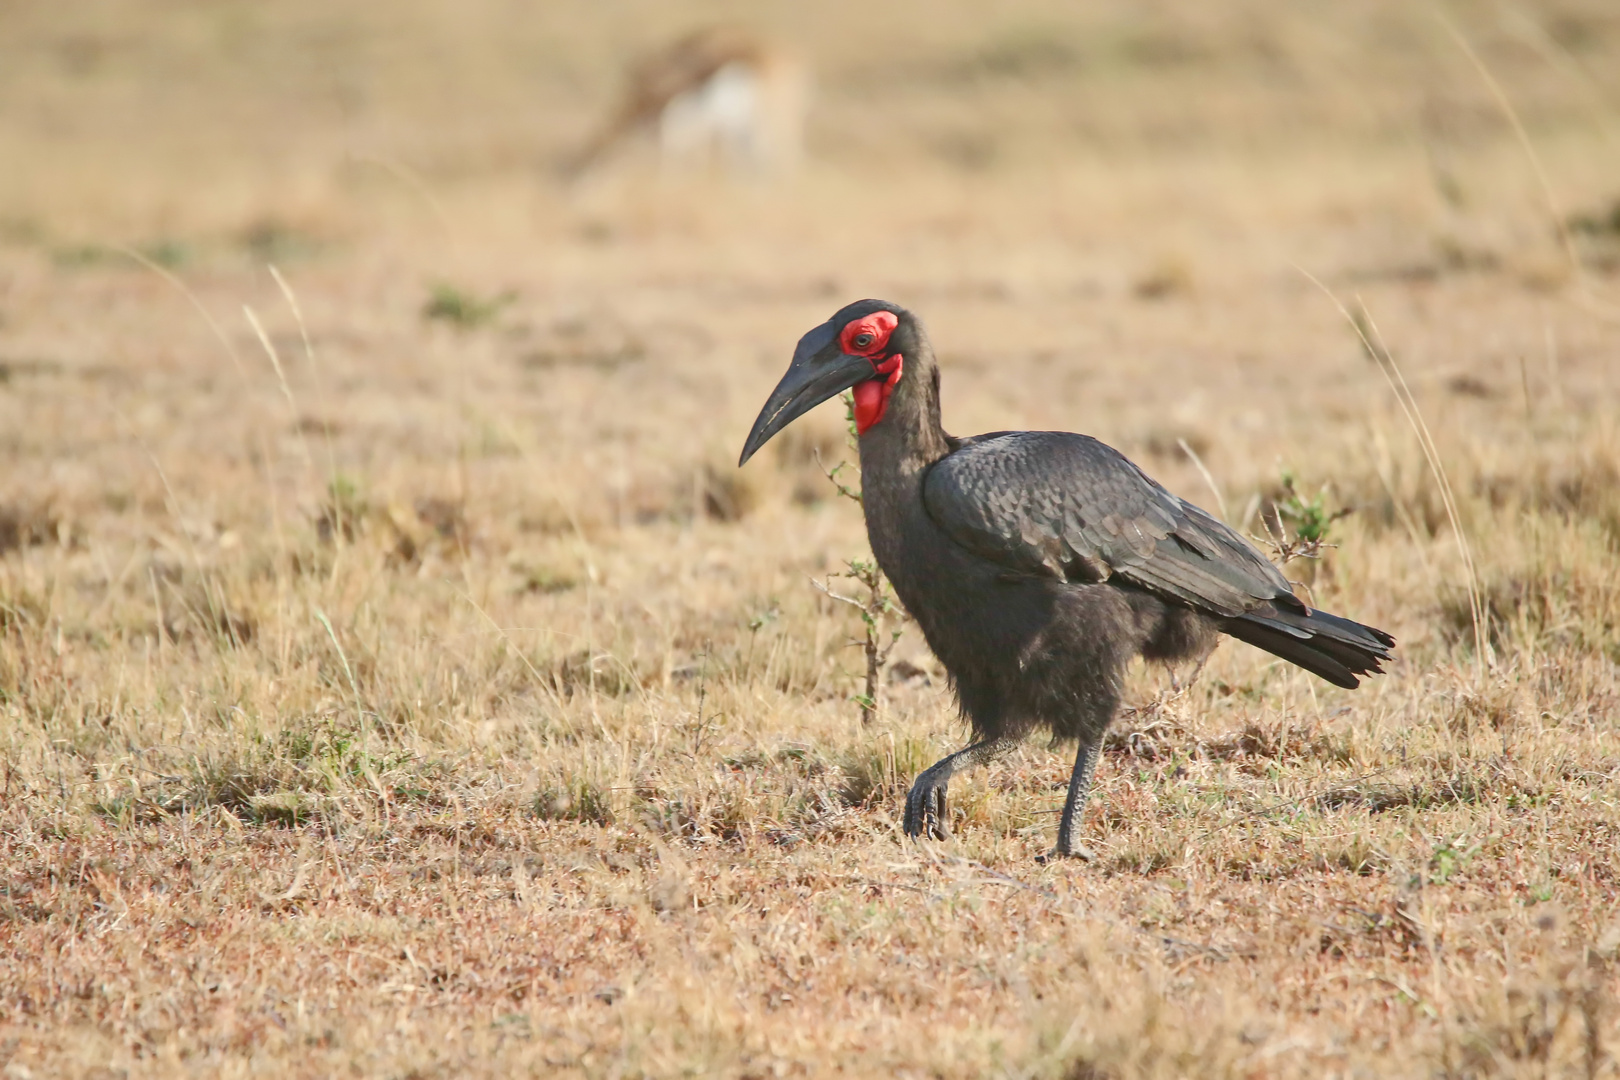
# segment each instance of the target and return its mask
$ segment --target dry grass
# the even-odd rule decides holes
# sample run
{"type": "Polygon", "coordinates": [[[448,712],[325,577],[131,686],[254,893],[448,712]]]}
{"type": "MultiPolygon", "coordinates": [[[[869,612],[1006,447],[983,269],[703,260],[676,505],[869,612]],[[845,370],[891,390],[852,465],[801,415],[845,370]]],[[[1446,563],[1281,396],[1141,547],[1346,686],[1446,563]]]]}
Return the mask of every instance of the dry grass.
{"type": "Polygon", "coordinates": [[[769,15],[815,56],[821,87],[810,172],[778,189],[700,177],[655,180],[635,154],[589,191],[562,192],[548,172],[585,128],[627,50],[732,7],[517,10],[509,5],[159,5],[109,2],[8,11],[0,74],[0,177],[0,1061],[6,1077],[278,1073],[298,1075],[1608,1076],[1616,1073],[1620,729],[1620,263],[1608,216],[1620,193],[1620,17],[1600,0],[1449,10],[1522,119],[1583,265],[1571,267],[1539,181],[1492,91],[1433,14],[1379,1],[1289,13],[1261,4],[971,7],[818,5],[769,15]],[[936,666],[912,634],[901,642],[877,726],[860,727],[854,616],[808,584],[864,550],[860,521],[814,463],[843,447],[833,407],[807,419],[739,474],[737,444],[801,330],[864,294],[907,302],[931,323],[954,431],[1056,426],[1098,434],[1196,501],[1214,502],[1185,442],[1252,532],[1283,468],[1352,513],[1324,561],[1299,568],[1320,604],[1392,630],[1402,645],[1391,673],[1347,694],[1230,643],[1182,697],[1144,670],[1111,743],[1083,829],[1099,863],[1043,866],[1068,766],[1036,745],[955,789],[956,839],[918,848],[896,834],[909,778],[962,738],[936,666]],[[1374,318],[1431,430],[1479,569],[1480,639],[1441,491],[1384,379],[1335,308],[1295,266],[1374,318]]]}

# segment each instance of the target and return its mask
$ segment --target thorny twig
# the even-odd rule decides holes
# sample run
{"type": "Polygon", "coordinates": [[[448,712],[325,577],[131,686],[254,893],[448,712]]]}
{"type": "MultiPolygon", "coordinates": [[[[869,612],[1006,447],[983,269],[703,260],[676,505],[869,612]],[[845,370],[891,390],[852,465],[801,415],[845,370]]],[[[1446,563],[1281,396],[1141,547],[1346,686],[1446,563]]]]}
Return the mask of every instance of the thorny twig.
{"type": "MultiPolygon", "coordinates": [[[[827,583],[811,579],[812,585],[830,598],[854,607],[861,615],[865,636],[852,643],[862,645],[866,663],[864,692],[854,697],[860,707],[863,726],[870,725],[876,718],[881,669],[902,634],[908,617],[891,596],[882,570],[874,558],[845,560],[846,571],[828,577],[846,576],[864,587],[864,597],[860,599],[834,592],[827,583]]],[[[818,448],[814,453],[816,462],[839,495],[864,505],[862,492],[844,483],[839,476],[850,463],[842,461],[830,468],[824,464],[818,448]]],[[[849,447],[854,450],[858,447],[852,395],[844,396],[849,447]]]]}
{"type": "Polygon", "coordinates": [[[860,706],[863,725],[869,725],[875,720],[880,673],[893,648],[903,633],[908,617],[890,596],[881,570],[874,561],[847,560],[847,571],[828,577],[848,577],[860,583],[865,589],[865,598],[857,598],[833,591],[827,583],[811,579],[811,584],[830,598],[855,608],[860,613],[865,636],[852,642],[862,646],[866,662],[864,693],[855,697],[860,706]],[[894,625],[885,625],[892,618],[894,625]]]}
{"type": "Polygon", "coordinates": [[[863,496],[860,490],[849,487],[839,478],[839,474],[848,466],[849,462],[841,461],[836,465],[829,468],[822,459],[819,448],[813,448],[813,456],[818,466],[830,482],[834,485],[838,495],[852,500],[858,503],[863,503],[863,496]]]}

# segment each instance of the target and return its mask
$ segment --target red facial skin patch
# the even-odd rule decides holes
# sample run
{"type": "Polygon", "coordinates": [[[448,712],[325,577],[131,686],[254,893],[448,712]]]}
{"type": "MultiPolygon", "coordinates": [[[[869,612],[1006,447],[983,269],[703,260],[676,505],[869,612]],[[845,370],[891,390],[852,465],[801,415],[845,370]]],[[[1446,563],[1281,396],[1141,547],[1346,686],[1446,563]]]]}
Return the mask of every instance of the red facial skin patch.
{"type": "Polygon", "coordinates": [[[879,361],[899,320],[892,312],[878,311],[845,325],[840,335],[840,346],[846,354],[864,357],[872,364],[876,378],[856,384],[853,388],[854,407],[857,433],[863,435],[883,418],[894,388],[903,374],[903,357],[897,353],[879,361]],[[856,340],[868,334],[870,339],[863,344],[856,340]]]}
{"type": "Polygon", "coordinates": [[[877,311],[845,325],[840,334],[840,346],[847,355],[863,356],[870,360],[883,353],[894,330],[898,325],[898,317],[889,311],[877,311]],[[855,340],[863,335],[870,335],[870,340],[862,345],[855,340]]]}

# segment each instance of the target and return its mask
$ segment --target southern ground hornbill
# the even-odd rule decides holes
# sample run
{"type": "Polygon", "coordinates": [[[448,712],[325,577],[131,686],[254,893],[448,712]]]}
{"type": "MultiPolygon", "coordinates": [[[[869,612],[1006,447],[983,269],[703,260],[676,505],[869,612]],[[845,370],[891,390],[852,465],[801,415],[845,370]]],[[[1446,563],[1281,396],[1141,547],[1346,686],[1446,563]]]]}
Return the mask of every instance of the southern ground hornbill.
{"type": "Polygon", "coordinates": [[[1221,632],[1250,643],[1342,687],[1357,687],[1357,676],[1381,670],[1395,641],[1382,631],[1305,606],[1278,569],[1244,538],[1202,510],[1172,495],[1117,451],[1088,436],[1061,432],[1000,432],[969,438],[950,437],[941,427],[938,368],[927,336],[917,317],[893,303],[863,299],[806,334],[747,437],[740,465],[792,420],[835,394],[853,388],[866,522],[873,553],[950,678],[974,737],[971,744],[922,772],[908,794],[904,825],[907,835],[945,837],[947,783],[958,770],[991,761],[1039,728],[1079,744],[1053,854],[1091,857],[1076,837],[1077,819],[1093,775],[1103,737],[1119,703],[1124,669],[1134,656],[1165,663],[1206,657],[1221,632]]]}

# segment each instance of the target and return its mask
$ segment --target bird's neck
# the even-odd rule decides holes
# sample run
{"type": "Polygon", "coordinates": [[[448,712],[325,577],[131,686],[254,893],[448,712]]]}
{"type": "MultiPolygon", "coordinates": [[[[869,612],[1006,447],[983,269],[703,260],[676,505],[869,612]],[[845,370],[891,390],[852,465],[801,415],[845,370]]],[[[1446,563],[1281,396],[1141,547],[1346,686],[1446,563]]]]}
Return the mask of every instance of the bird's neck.
{"type": "Polygon", "coordinates": [[[863,474],[878,472],[893,476],[905,476],[921,470],[949,453],[950,444],[941,422],[937,365],[925,341],[904,359],[904,373],[894,390],[881,419],[859,436],[863,474]]]}
{"type": "Polygon", "coordinates": [[[922,498],[922,484],[930,466],[951,452],[951,442],[941,426],[937,372],[931,353],[914,348],[904,357],[905,373],[895,388],[883,417],[860,436],[859,444],[864,515],[871,549],[902,603],[915,614],[928,599],[924,585],[934,566],[925,555],[937,530],[931,529],[922,498]]]}

